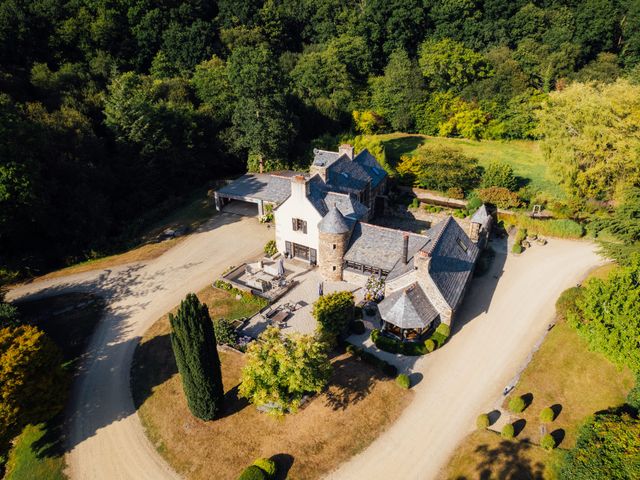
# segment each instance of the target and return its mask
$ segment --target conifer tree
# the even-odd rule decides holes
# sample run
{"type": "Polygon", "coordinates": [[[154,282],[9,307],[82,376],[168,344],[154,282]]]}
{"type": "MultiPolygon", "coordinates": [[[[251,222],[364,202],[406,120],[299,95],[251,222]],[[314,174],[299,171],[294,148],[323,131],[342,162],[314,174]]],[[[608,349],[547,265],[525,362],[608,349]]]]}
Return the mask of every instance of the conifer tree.
{"type": "Polygon", "coordinates": [[[221,371],[214,329],[206,305],[200,302],[196,294],[189,294],[182,302],[175,316],[170,313],[169,318],[172,327],[171,342],[179,373],[181,374],[183,386],[189,408],[193,415],[204,420],[212,420],[222,407],[224,390],[223,389],[221,371]]]}

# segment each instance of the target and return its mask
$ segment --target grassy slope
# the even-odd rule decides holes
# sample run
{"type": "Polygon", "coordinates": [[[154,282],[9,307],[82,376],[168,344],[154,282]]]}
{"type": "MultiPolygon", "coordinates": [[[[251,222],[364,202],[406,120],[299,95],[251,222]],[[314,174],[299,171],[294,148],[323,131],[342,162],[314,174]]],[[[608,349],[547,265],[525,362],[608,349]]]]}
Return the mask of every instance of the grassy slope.
{"type": "Polygon", "coordinates": [[[477,141],[455,138],[431,137],[420,135],[411,135],[400,133],[389,134],[373,136],[383,141],[388,161],[392,166],[396,165],[402,155],[411,155],[418,148],[423,145],[439,145],[457,148],[467,155],[477,158],[481,166],[485,166],[494,161],[506,162],[512,166],[516,175],[528,180],[533,188],[546,192],[562,199],[563,193],[559,185],[551,178],[537,143],[532,141],[477,141]]]}
{"type": "MultiPolygon", "coordinates": [[[[334,374],[329,388],[299,412],[281,419],[275,419],[259,412],[236,395],[245,357],[234,352],[220,351],[225,391],[226,409],[221,418],[211,422],[203,422],[192,417],[188,410],[168,338],[169,326],[166,314],[148,330],[136,352],[132,375],[132,389],[142,422],[153,444],[177,471],[189,479],[234,478],[257,457],[274,457],[280,469],[278,478],[286,478],[287,470],[291,478],[304,479],[317,478],[367,445],[388,425],[395,419],[410,400],[411,392],[398,388],[393,381],[382,379],[377,371],[347,355],[334,358],[334,374]]],[[[207,304],[212,317],[232,318],[247,315],[247,306],[227,293],[208,288],[198,293],[199,298],[207,304]]]]}
{"type": "MultiPolygon", "coordinates": [[[[585,341],[565,322],[559,322],[549,333],[545,341],[524,372],[512,395],[533,394],[533,402],[522,414],[513,416],[526,420],[526,424],[516,441],[505,441],[492,431],[479,431],[472,434],[460,445],[456,454],[451,460],[444,477],[448,479],[472,479],[481,478],[481,471],[490,472],[486,478],[504,478],[504,474],[517,466],[527,473],[523,478],[541,478],[545,470],[544,465],[553,456],[537,446],[540,438],[539,412],[545,407],[559,405],[561,409],[555,420],[547,426],[547,431],[559,438],[563,437],[560,448],[571,448],[575,443],[577,428],[587,416],[599,410],[619,405],[624,402],[627,393],[634,383],[633,375],[627,370],[619,370],[601,354],[589,351],[585,341]]],[[[612,269],[608,265],[591,272],[590,276],[600,277],[612,269]]]]}
{"type": "MultiPolygon", "coordinates": [[[[102,313],[103,304],[100,299],[92,295],[75,293],[62,295],[20,304],[19,309],[23,317],[46,332],[62,349],[66,364],[71,368],[85,349],[88,341],[102,313]],[[66,310],[69,306],[83,304],[82,307],[66,310]],[[57,315],[53,313],[65,311],[57,315]]],[[[65,466],[64,453],[60,441],[61,418],[59,416],[44,424],[28,426],[16,440],[8,458],[5,480],[30,480],[34,479],[51,480],[60,480],[66,478],[63,472],[65,466]]]]}
{"type": "Polygon", "coordinates": [[[38,280],[53,278],[99,269],[107,268],[128,263],[147,261],[158,257],[184,239],[185,236],[157,243],[151,242],[155,237],[167,228],[174,228],[178,226],[188,226],[193,230],[215,215],[215,208],[212,202],[209,202],[203,192],[198,192],[181,207],[168,214],[159,220],[151,224],[147,231],[134,244],[132,249],[117,254],[86,261],[52,272],[38,278],[38,280]]]}

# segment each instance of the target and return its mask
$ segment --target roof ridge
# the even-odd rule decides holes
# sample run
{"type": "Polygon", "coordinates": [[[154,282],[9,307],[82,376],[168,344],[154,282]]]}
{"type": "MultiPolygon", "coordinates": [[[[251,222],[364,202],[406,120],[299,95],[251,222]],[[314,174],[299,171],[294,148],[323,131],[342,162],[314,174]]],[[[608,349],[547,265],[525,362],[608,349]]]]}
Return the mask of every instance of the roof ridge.
{"type": "Polygon", "coordinates": [[[440,229],[430,246],[427,252],[429,254],[433,253],[433,252],[438,245],[445,231],[449,226],[454,217],[450,214],[446,219],[442,220],[443,225],[440,229]]]}
{"type": "Polygon", "coordinates": [[[366,222],[359,221],[361,222],[358,223],[360,223],[367,226],[373,227],[378,229],[404,233],[415,236],[431,240],[431,237],[421,234],[400,229],[382,226],[366,222]]]}

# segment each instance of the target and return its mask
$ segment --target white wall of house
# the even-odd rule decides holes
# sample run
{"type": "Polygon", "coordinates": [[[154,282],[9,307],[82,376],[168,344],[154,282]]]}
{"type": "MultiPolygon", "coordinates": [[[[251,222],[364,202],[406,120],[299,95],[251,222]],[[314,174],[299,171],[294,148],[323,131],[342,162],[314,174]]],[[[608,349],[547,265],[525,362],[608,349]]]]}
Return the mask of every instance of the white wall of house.
{"type": "Polygon", "coordinates": [[[294,176],[291,181],[292,189],[291,196],[274,211],[275,230],[276,244],[279,251],[284,254],[286,250],[285,243],[287,241],[315,249],[317,252],[319,249],[319,237],[318,224],[322,218],[319,213],[308,199],[306,195],[306,182],[301,181],[294,176]],[[292,218],[297,218],[307,222],[307,233],[293,230],[292,218]]]}

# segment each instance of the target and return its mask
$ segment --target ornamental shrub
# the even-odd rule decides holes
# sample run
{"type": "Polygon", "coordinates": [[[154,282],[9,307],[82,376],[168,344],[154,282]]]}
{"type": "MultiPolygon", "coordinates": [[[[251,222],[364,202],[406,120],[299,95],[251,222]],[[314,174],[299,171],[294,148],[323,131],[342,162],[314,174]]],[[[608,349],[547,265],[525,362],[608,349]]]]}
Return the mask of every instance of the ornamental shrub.
{"type": "Polygon", "coordinates": [[[512,249],[512,253],[517,254],[518,254],[522,253],[523,249],[520,243],[514,243],[512,249]]]}
{"type": "Polygon", "coordinates": [[[503,427],[503,428],[501,432],[501,436],[506,439],[513,439],[515,434],[515,432],[513,424],[509,423],[503,427]]]}
{"type": "Polygon", "coordinates": [[[169,313],[169,320],[172,330],[170,335],[172,347],[178,369],[181,376],[184,391],[190,411],[195,416],[204,420],[212,420],[222,407],[224,396],[220,363],[216,346],[217,344],[213,324],[210,318],[207,306],[199,301],[198,297],[191,292],[181,303],[175,315],[169,313]]]}
{"type": "Polygon", "coordinates": [[[436,331],[431,336],[431,340],[433,340],[436,345],[437,348],[440,348],[446,341],[447,337],[444,336],[440,333],[436,331]]]}
{"type": "Polygon", "coordinates": [[[351,323],[351,331],[353,334],[360,335],[365,333],[365,326],[363,322],[361,321],[356,321],[351,323]]]}
{"type": "Polygon", "coordinates": [[[409,389],[411,385],[410,379],[408,375],[403,373],[404,374],[399,374],[396,378],[396,382],[401,388],[405,389],[409,389]]]}
{"type": "Polygon", "coordinates": [[[501,187],[491,187],[487,188],[477,189],[477,196],[485,203],[490,203],[502,208],[507,209],[520,207],[521,203],[520,199],[516,193],[510,191],[509,189],[501,187]]]}
{"type": "Polygon", "coordinates": [[[540,421],[544,423],[552,422],[555,418],[555,414],[552,408],[548,407],[546,407],[541,411],[540,416],[540,421]]]}
{"type": "Polygon", "coordinates": [[[264,251],[265,255],[269,257],[271,257],[277,253],[277,248],[276,243],[274,240],[270,240],[265,244],[264,251]]]}
{"type": "Polygon", "coordinates": [[[481,199],[476,196],[475,196],[470,199],[469,200],[467,204],[467,210],[470,212],[474,212],[479,209],[482,205],[483,203],[481,199]]]}
{"type": "Polygon", "coordinates": [[[435,332],[441,335],[445,338],[448,338],[450,334],[450,326],[446,324],[442,323],[438,325],[435,332]]]}
{"type": "Polygon", "coordinates": [[[556,447],[556,443],[555,440],[551,434],[547,433],[542,438],[540,444],[541,447],[548,451],[552,450],[556,447]]]}
{"type": "Polygon", "coordinates": [[[482,188],[498,187],[506,189],[510,191],[515,191],[517,188],[517,181],[513,169],[509,164],[501,162],[492,162],[486,167],[482,176],[481,185],[482,188]]]}
{"type": "Polygon", "coordinates": [[[232,321],[224,318],[214,320],[214,328],[216,340],[220,344],[234,346],[237,340],[237,334],[234,325],[232,321]]]}
{"type": "Polygon", "coordinates": [[[481,414],[477,417],[476,424],[479,429],[485,429],[489,427],[490,425],[490,420],[488,414],[484,413],[482,414],[481,414]]]}
{"type": "Polygon", "coordinates": [[[275,462],[273,460],[265,458],[259,458],[254,461],[253,466],[256,466],[262,470],[268,479],[274,479],[277,469],[275,462]]]}
{"type": "Polygon", "coordinates": [[[563,319],[567,319],[570,313],[577,314],[576,300],[582,295],[583,289],[576,286],[565,290],[561,293],[556,302],[556,315],[563,319]]]}
{"type": "Polygon", "coordinates": [[[446,192],[446,196],[450,198],[457,199],[464,199],[464,191],[459,187],[450,187],[446,192]]]}
{"type": "Polygon", "coordinates": [[[267,476],[263,470],[257,466],[251,465],[244,470],[238,478],[238,480],[267,480],[267,476]]]}
{"type": "Polygon", "coordinates": [[[432,352],[436,349],[436,345],[433,339],[427,339],[425,342],[425,348],[428,354],[432,352]]]}
{"type": "Polygon", "coordinates": [[[329,294],[318,298],[314,304],[312,313],[317,322],[317,329],[320,337],[334,343],[338,337],[346,332],[354,317],[354,297],[352,293],[348,291],[342,291],[329,294]]]}
{"type": "Polygon", "coordinates": [[[412,208],[416,209],[420,207],[420,202],[418,198],[417,197],[413,199],[410,205],[410,208],[412,208]]]}
{"type": "Polygon", "coordinates": [[[420,342],[400,342],[402,347],[401,353],[408,356],[418,356],[426,354],[426,349],[424,343],[420,342]]]}
{"type": "Polygon", "coordinates": [[[508,404],[509,410],[513,412],[514,413],[520,413],[524,411],[526,407],[526,403],[524,399],[520,396],[515,396],[510,399],[510,400],[508,404]]]}

